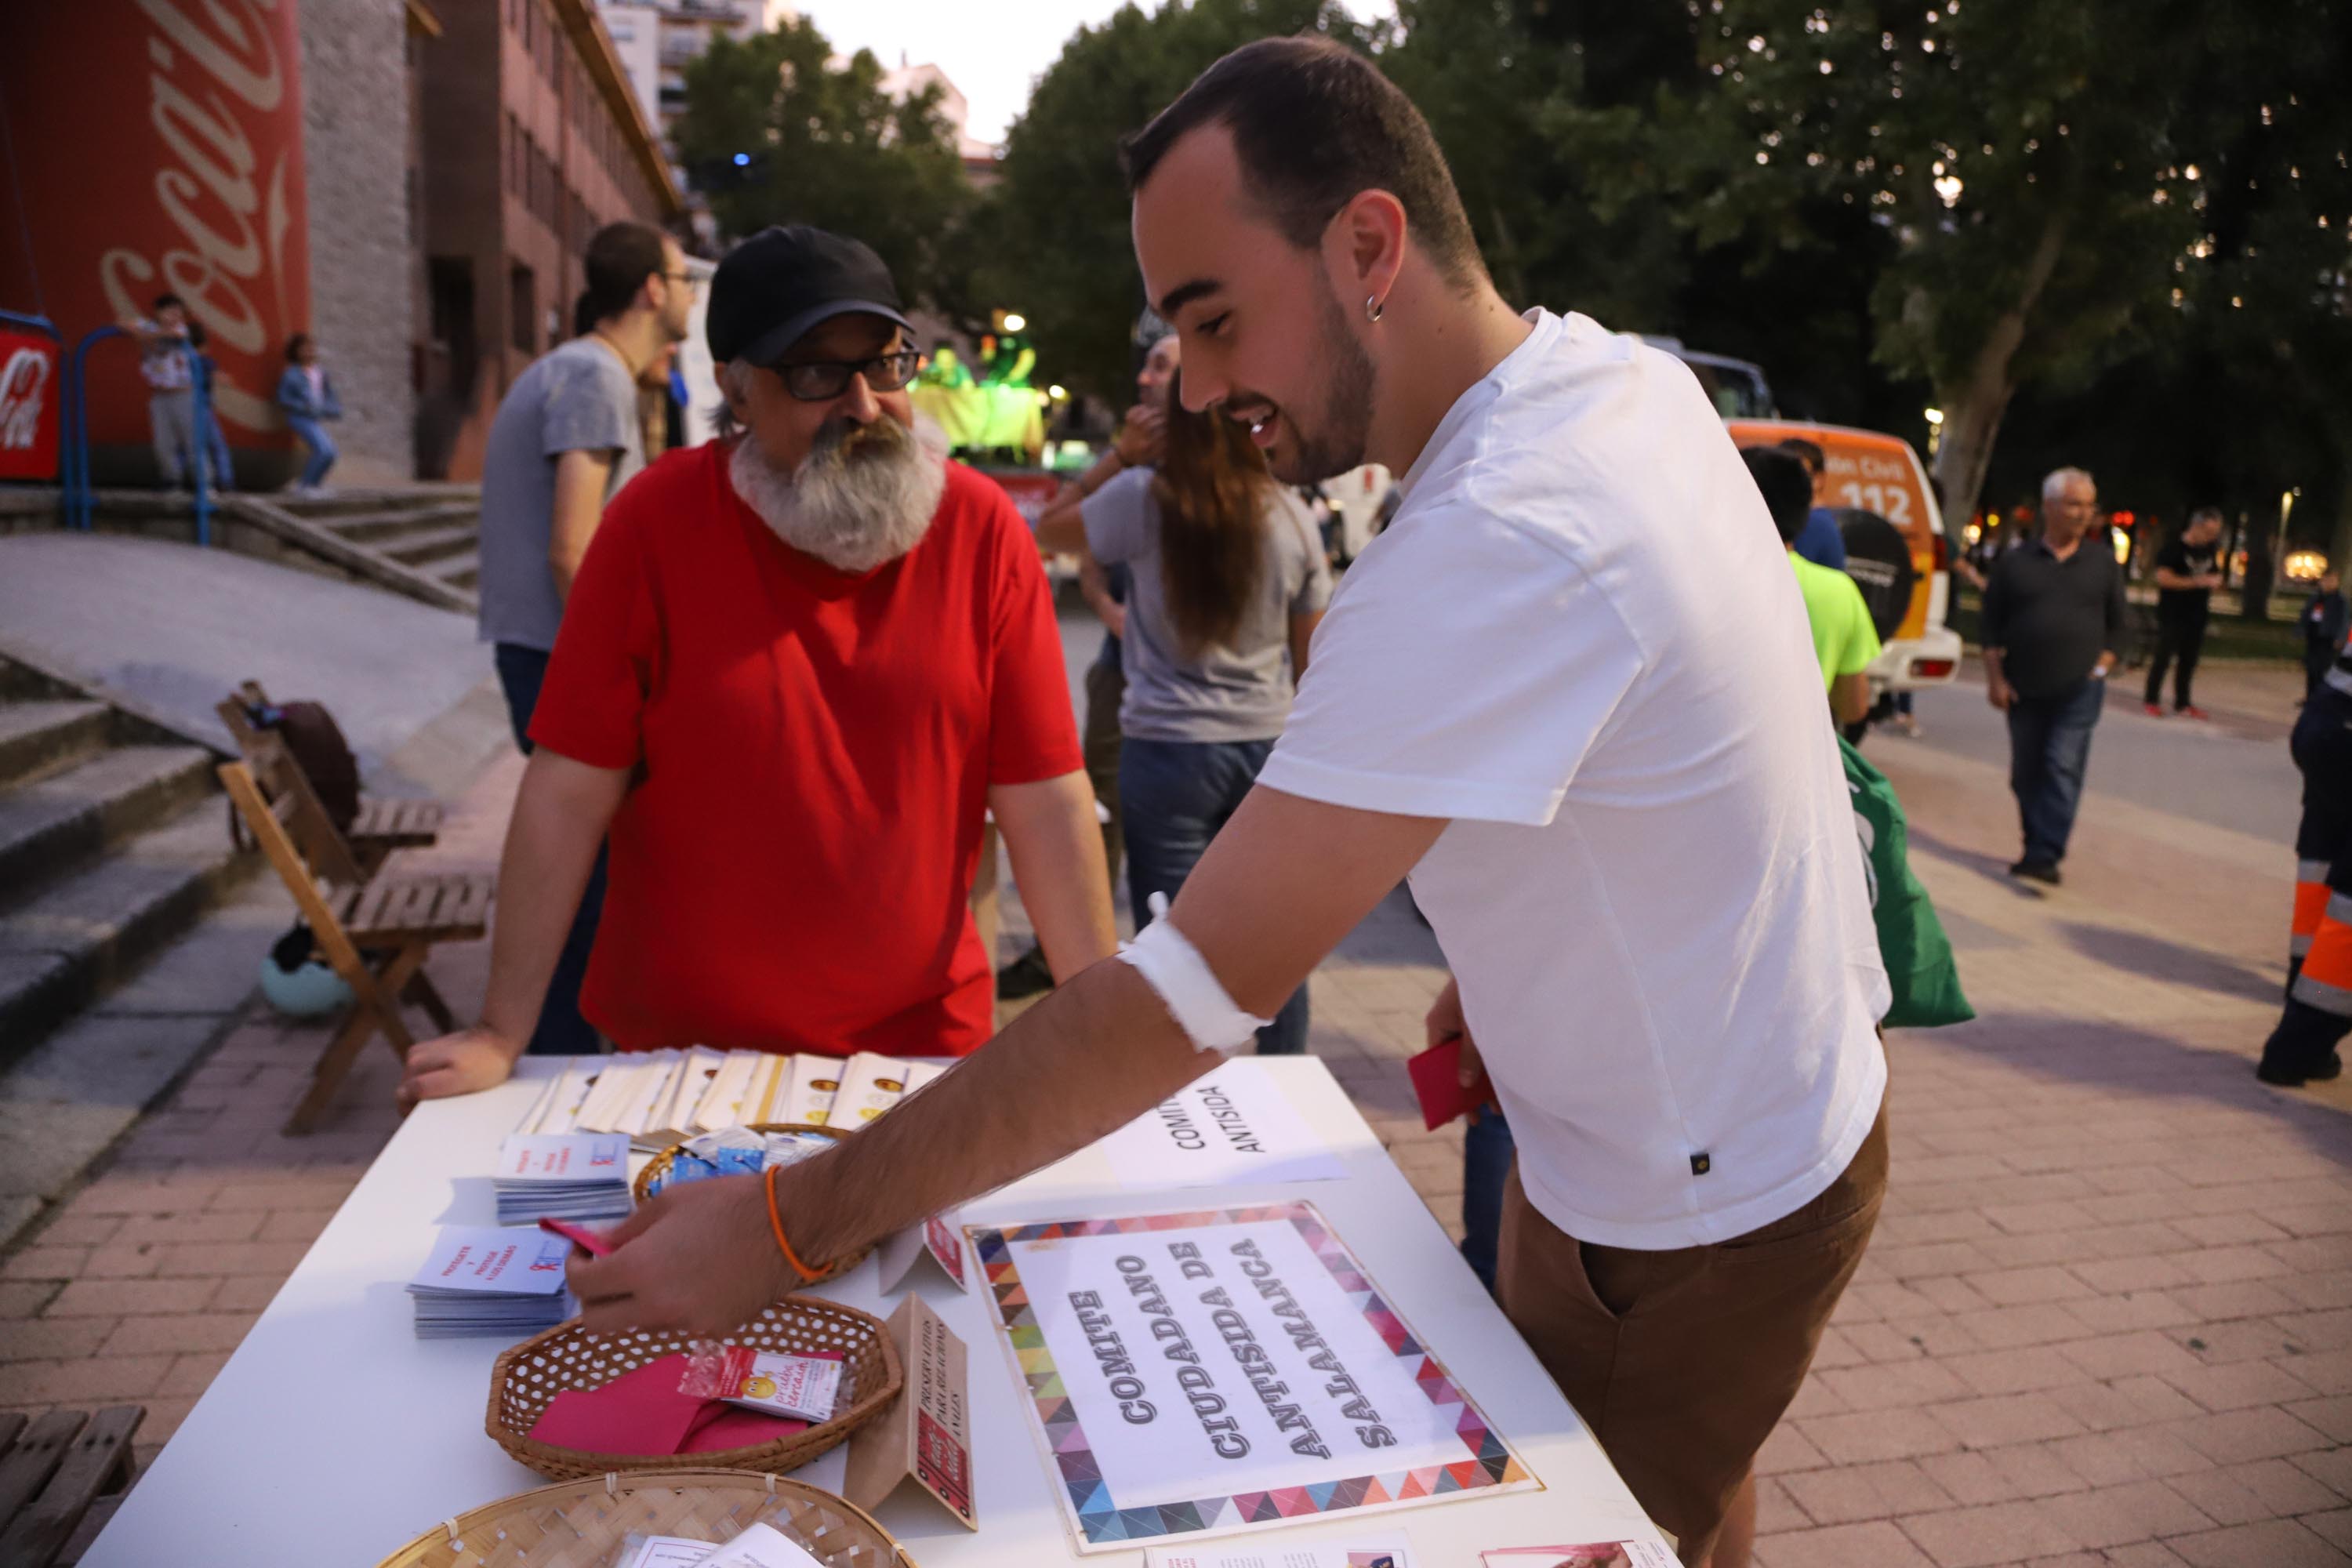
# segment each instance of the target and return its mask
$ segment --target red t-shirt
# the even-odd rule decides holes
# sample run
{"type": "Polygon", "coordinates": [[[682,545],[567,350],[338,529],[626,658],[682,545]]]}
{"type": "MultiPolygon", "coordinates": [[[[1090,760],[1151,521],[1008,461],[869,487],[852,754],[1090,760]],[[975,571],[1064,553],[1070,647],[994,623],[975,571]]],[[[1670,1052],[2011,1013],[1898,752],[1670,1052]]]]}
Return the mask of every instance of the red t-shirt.
{"type": "Polygon", "coordinates": [[[534,742],[586,764],[636,773],[610,832],[609,889],[583,996],[583,1013],[625,1050],[692,1045],[829,1053],[965,1054],[992,1034],[992,974],[967,907],[990,788],[1076,772],[1082,763],[1054,610],[1031,533],[998,486],[956,463],[928,535],[908,555],[856,577],[783,544],[731,489],[723,442],[667,455],[609,503],[571,594],[530,731],[534,742]]]}

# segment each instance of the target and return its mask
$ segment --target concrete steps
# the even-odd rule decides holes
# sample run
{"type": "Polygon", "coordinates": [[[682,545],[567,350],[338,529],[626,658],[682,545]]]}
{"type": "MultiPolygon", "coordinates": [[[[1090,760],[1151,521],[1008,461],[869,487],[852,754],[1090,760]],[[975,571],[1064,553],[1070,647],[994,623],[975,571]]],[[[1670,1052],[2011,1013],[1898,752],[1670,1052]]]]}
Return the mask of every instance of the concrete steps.
{"type": "Polygon", "coordinates": [[[315,502],[289,502],[286,509],[331,529],[339,535],[358,543],[372,543],[388,538],[399,538],[424,527],[455,523],[478,524],[478,505],[469,501],[431,503],[412,508],[345,512],[303,510],[315,502]]]}
{"type": "Polygon", "coordinates": [[[215,772],[216,755],[16,666],[0,660],[0,1071],[32,1050],[42,1037],[129,979],[252,868],[255,859],[234,849],[215,772]]]}
{"type": "Polygon", "coordinates": [[[386,541],[378,547],[385,553],[406,565],[424,567],[448,557],[475,551],[478,544],[478,522],[470,521],[463,524],[409,532],[386,541]]]}
{"type": "Polygon", "coordinates": [[[47,772],[68,761],[90,754],[105,743],[111,721],[111,711],[104,704],[91,701],[32,700],[0,705],[0,787],[47,772]]]}

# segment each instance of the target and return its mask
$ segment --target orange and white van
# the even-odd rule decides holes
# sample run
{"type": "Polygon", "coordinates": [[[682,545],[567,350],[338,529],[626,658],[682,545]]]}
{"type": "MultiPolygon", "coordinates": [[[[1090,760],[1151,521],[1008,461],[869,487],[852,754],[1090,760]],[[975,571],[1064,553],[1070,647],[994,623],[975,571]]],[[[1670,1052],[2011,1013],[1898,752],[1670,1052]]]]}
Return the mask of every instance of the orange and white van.
{"type": "Polygon", "coordinates": [[[1939,509],[1918,456],[1907,442],[1894,435],[1802,421],[1732,418],[1726,427],[1738,447],[1773,446],[1796,437],[1821,447],[1825,463],[1814,501],[1836,514],[1849,547],[1848,571],[1871,604],[1884,650],[1867,671],[1874,695],[1948,683],[1956,678],[1963,651],[1961,638],[1947,626],[1950,597],[1950,553],[1939,509]]]}

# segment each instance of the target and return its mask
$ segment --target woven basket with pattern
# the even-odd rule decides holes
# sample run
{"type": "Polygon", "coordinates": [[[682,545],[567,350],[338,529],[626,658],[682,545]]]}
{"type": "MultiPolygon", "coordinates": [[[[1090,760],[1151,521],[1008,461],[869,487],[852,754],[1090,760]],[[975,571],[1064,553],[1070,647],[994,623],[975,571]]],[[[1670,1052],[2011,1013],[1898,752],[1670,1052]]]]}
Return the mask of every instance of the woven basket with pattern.
{"type": "Polygon", "coordinates": [[[551,1479],[568,1479],[615,1472],[644,1474],[724,1468],[782,1474],[810,1462],[882,1414],[904,1385],[898,1353],[880,1319],[855,1309],[807,1296],[793,1296],[763,1310],[760,1316],[723,1337],[726,1342],[773,1352],[837,1354],[845,1365],[835,1417],[769,1444],[709,1453],[667,1456],[602,1454],[547,1445],[528,1435],[557,1394],[568,1389],[593,1390],[654,1360],[688,1350],[689,1335],[635,1331],[609,1337],[592,1334],[575,1319],[508,1349],[494,1363],[486,1424],[488,1434],[517,1461],[551,1479]]]}
{"type": "Polygon", "coordinates": [[[383,1560],[377,1568],[618,1568],[626,1562],[625,1540],[634,1533],[724,1542],[756,1521],[777,1529],[829,1568],[915,1568],[913,1561],[872,1517],[838,1497],[796,1482],[746,1471],[703,1468],[649,1477],[609,1474],[539,1488],[469,1510],[426,1532],[383,1560]]]}

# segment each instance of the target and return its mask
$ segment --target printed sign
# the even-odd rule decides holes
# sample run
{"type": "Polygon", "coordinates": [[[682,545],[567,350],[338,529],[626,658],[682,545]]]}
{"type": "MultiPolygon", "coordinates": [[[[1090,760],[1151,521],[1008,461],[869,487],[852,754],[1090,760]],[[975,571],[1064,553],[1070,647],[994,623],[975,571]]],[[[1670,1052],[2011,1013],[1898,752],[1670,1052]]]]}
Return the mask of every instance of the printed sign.
{"type": "Polygon", "coordinates": [[[1277,1526],[1307,1517],[1368,1511],[1540,1486],[1384,1300],[1311,1205],[1294,1203],[1234,1210],[968,1230],[995,1298],[1003,1345],[1032,1395],[1027,1405],[1080,1552],[1106,1551],[1173,1536],[1218,1534],[1277,1526]]]}
{"type": "Polygon", "coordinates": [[[1121,1184],[1130,1190],[1161,1190],[1189,1186],[1334,1180],[1345,1175],[1345,1166],[1308,1125],[1270,1073],[1251,1058],[1231,1059],[1100,1142],[1121,1184]]]}
{"type": "Polygon", "coordinates": [[[921,1259],[929,1258],[939,1273],[965,1292],[971,1290],[964,1242],[956,1230],[941,1218],[935,1216],[882,1242],[878,1254],[880,1286],[886,1292],[897,1290],[908,1282],[909,1273],[921,1259]]]}
{"type": "Polygon", "coordinates": [[[860,1430],[850,1441],[843,1494],[861,1508],[874,1510],[908,1480],[949,1510],[966,1528],[978,1529],[972,1486],[968,1399],[968,1353],[965,1345],[918,1295],[908,1297],[886,1325],[907,1373],[904,1393],[881,1417],[860,1430]]]}

